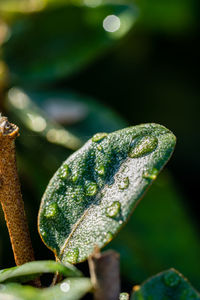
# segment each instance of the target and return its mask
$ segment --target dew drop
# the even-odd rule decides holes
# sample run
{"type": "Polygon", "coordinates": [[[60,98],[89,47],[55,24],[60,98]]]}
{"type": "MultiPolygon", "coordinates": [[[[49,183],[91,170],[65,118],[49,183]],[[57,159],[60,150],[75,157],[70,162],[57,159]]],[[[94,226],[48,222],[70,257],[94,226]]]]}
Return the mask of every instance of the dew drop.
{"type": "Polygon", "coordinates": [[[179,284],[180,280],[180,278],[178,274],[173,271],[169,271],[169,272],[166,273],[168,274],[165,274],[163,279],[166,286],[173,287],[177,286],[179,284]]]}
{"type": "Polygon", "coordinates": [[[97,145],[97,149],[100,151],[102,151],[103,147],[101,145],[97,145]]]}
{"type": "Polygon", "coordinates": [[[79,196],[75,195],[73,195],[71,196],[74,202],[81,203],[83,200],[83,198],[79,196]]]}
{"type": "Polygon", "coordinates": [[[128,188],[129,184],[129,178],[127,177],[125,178],[120,182],[118,186],[120,190],[124,190],[124,189],[128,188]]]}
{"type": "Polygon", "coordinates": [[[75,183],[78,179],[78,174],[74,174],[72,177],[72,181],[75,183]]]}
{"type": "Polygon", "coordinates": [[[60,176],[61,179],[65,179],[69,176],[70,170],[68,166],[69,165],[64,165],[62,170],[60,176]]]}
{"type": "Polygon", "coordinates": [[[96,170],[99,175],[104,175],[105,173],[105,169],[103,165],[99,165],[101,166],[98,166],[96,170]]]}
{"type": "Polygon", "coordinates": [[[58,212],[58,206],[56,202],[53,203],[52,203],[47,207],[46,207],[44,215],[46,218],[51,218],[55,217],[55,216],[58,212]]]}
{"type": "Polygon", "coordinates": [[[146,171],[143,175],[143,178],[147,179],[154,180],[156,179],[158,174],[158,170],[155,168],[154,167],[151,171],[147,172],[146,171]]]}
{"type": "Polygon", "coordinates": [[[109,231],[108,231],[105,237],[105,240],[108,244],[113,238],[113,234],[109,231]]]}
{"type": "Polygon", "coordinates": [[[95,142],[97,142],[103,140],[107,135],[107,133],[99,133],[95,134],[92,138],[92,141],[95,142]]]}
{"type": "Polygon", "coordinates": [[[67,252],[66,256],[65,257],[65,258],[68,262],[73,264],[77,262],[78,261],[79,253],[79,249],[77,248],[75,248],[67,252]]]}
{"type": "Polygon", "coordinates": [[[97,184],[93,182],[88,182],[90,183],[87,183],[85,187],[86,195],[88,196],[92,196],[96,195],[96,194],[98,190],[97,184]]]}
{"type": "Polygon", "coordinates": [[[132,142],[131,143],[130,149],[128,155],[129,157],[134,158],[138,158],[150,153],[154,151],[156,148],[158,144],[158,140],[156,137],[146,135],[148,136],[144,136],[140,137],[140,136],[134,138],[132,142]]]}
{"type": "Polygon", "coordinates": [[[45,237],[46,235],[46,231],[45,233],[44,229],[40,228],[40,233],[42,237],[45,237]]]}
{"type": "Polygon", "coordinates": [[[106,208],[106,215],[109,217],[113,218],[117,216],[120,211],[121,206],[120,202],[116,201],[114,202],[110,205],[110,206],[106,208]]]}
{"type": "Polygon", "coordinates": [[[68,282],[65,282],[61,283],[60,287],[61,291],[66,293],[70,290],[70,286],[68,282]]]}

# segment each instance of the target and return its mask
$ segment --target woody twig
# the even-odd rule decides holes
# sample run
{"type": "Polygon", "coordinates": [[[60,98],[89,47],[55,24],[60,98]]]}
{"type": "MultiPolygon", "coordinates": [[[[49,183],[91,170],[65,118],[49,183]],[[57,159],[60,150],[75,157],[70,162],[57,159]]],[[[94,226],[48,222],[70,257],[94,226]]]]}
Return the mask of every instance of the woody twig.
{"type": "Polygon", "coordinates": [[[13,251],[16,265],[21,265],[27,262],[34,260],[34,255],[24,209],[24,204],[22,198],[16,164],[15,145],[15,139],[19,134],[19,130],[17,126],[8,122],[7,118],[0,115],[0,199],[1,203],[4,213],[9,233],[13,251]]]}

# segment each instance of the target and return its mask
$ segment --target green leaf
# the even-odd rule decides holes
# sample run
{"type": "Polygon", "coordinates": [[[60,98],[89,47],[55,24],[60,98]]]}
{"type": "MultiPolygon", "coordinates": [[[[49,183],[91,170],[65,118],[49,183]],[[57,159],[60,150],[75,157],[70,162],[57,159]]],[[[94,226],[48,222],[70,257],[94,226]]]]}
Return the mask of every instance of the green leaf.
{"type": "Polygon", "coordinates": [[[167,129],[161,125],[153,124],[144,124],[137,126],[128,128],[108,134],[102,133],[97,134],[90,140],[78,151],[68,158],[58,170],[51,180],[43,197],[39,214],[39,232],[45,244],[52,249],[59,260],[74,263],[84,261],[93,251],[95,246],[102,247],[106,245],[120,229],[127,220],[134,208],[154,179],[158,173],[170,157],[175,145],[175,136],[167,129]],[[152,171],[154,175],[152,178],[152,171]]]}
{"type": "Polygon", "coordinates": [[[1,284],[0,287],[0,299],[5,300],[47,300],[45,299],[52,300],[76,300],[81,299],[84,295],[90,291],[92,287],[90,279],[86,278],[70,278],[55,286],[43,289],[39,289],[29,286],[23,286],[19,284],[15,283],[1,284]]]}
{"type": "Polygon", "coordinates": [[[17,87],[13,87],[8,91],[7,98],[7,104],[6,102],[7,109],[11,114],[16,116],[25,127],[36,134],[40,135],[46,139],[50,142],[56,144],[61,145],[69,149],[76,150],[81,146],[81,142],[79,138],[78,138],[68,130],[63,127],[56,122],[49,118],[47,114],[35,104],[26,92],[22,89],[17,87]]]}
{"type": "Polygon", "coordinates": [[[123,36],[130,30],[136,18],[136,11],[134,6],[130,5],[104,5],[94,8],[83,6],[71,5],[62,4],[55,6],[30,13],[18,14],[14,15],[10,27],[9,33],[3,48],[3,57],[10,70],[11,78],[16,84],[29,84],[36,85],[53,81],[71,75],[86,66],[97,57],[112,46],[123,36]],[[115,33],[107,32],[103,27],[103,20],[109,15],[115,15],[120,18],[121,24],[120,28],[115,33]]]}
{"type": "Polygon", "coordinates": [[[29,262],[23,265],[14,267],[8,269],[0,270],[0,283],[2,282],[13,281],[26,282],[31,280],[39,275],[43,273],[54,273],[58,272],[64,276],[67,277],[78,277],[82,276],[82,273],[72,265],[68,263],[62,264],[58,262],[52,261],[48,260],[50,261],[37,261],[29,262]]]}
{"type": "MultiPolygon", "coordinates": [[[[8,91],[6,105],[7,113],[9,113],[19,122],[29,130],[41,136],[48,140],[49,142],[63,146],[70,149],[75,149],[79,146],[99,130],[110,132],[127,126],[126,122],[115,113],[111,109],[92,98],[74,93],[67,90],[33,90],[28,91],[18,87],[13,87],[8,91]],[[38,125],[37,118],[40,121],[38,125]],[[34,115],[36,120],[34,123],[34,115]],[[65,136],[68,137],[64,139],[65,136]]],[[[27,141],[23,141],[24,144],[27,141]]]]}
{"type": "Polygon", "coordinates": [[[169,171],[165,169],[153,185],[140,204],[135,212],[133,217],[117,236],[107,247],[113,249],[120,253],[121,273],[123,277],[130,282],[134,282],[138,283],[143,281],[150,276],[159,272],[165,268],[169,268],[172,266],[189,278],[196,288],[200,288],[199,277],[200,264],[199,257],[200,250],[199,235],[195,228],[193,219],[184,205],[186,201],[185,197],[179,191],[169,171]]]}
{"type": "Polygon", "coordinates": [[[200,299],[200,295],[180,273],[174,269],[170,269],[159,274],[149,279],[141,285],[141,287],[134,292],[131,297],[131,300],[148,300],[152,299],[157,300],[185,300],[200,299]]]}

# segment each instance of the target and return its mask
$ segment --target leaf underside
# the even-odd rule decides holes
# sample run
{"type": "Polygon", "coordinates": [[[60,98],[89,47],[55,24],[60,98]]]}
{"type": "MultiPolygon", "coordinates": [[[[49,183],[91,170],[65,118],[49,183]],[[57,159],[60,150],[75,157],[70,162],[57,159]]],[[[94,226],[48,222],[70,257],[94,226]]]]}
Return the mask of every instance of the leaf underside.
{"type": "Polygon", "coordinates": [[[180,273],[174,269],[170,269],[159,274],[151,278],[141,285],[141,287],[137,287],[132,295],[131,300],[147,300],[151,299],[160,300],[178,300],[176,299],[185,300],[200,299],[200,295],[180,273]]]}
{"type": "Polygon", "coordinates": [[[64,276],[65,277],[81,277],[82,273],[75,267],[74,266],[67,263],[66,265],[53,261],[50,260],[46,261],[35,261],[29,262],[20,266],[18,266],[2,270],[0,270],[0,283],[5,282],[27,282],[37,277],[41,274],[46,273],[54,273],[58,272],[64,276]]]}
{"type": "Polygon", "coordinates": [[[66,261],[73,263],[84,261],[93,251],[96,246],[100,248],[106,245],[121,228],[145,192],[172,154],[176,140],[174,135],[167,129],[161,125],[153,124],[144,124],[137,126],[128,128],[108,134],[103,133],[97,134],[84,145],[81,149],[76,152],[65,161],[52,178],[44,194],[39,213],[39,232],[44,242],[55,254],[58,260],[65,262],[66,261]]]}
{"type": "Polygon", "coordinates": [[[47,300],[45,299],[52,300],[77,300],[82,299],[83,296],[91,290],[92,286],[89,278],[69,278],[61,283],[56,285],[57,286],[41,289],[35,288],[31,286],[24,286],[20,284],[16,283],[1,284],[0,289],[0,299],[5,300],[47,300]]]}

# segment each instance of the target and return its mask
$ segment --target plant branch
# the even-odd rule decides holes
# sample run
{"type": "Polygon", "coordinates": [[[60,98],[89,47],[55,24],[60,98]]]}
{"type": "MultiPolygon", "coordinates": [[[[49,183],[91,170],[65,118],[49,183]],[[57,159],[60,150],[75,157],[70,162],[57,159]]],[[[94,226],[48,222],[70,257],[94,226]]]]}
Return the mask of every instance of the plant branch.
{"type": "Polygon", "coordinates": [[[118,300],[120,292],[120,283],[119,260],[119,254],[114,251],[109,250],[101,254],[97,249],[89,258],[88,263],[89,261],[89,266],[92,283],[94,287],[94,300],[118,300]]]}
{"type": "Polygon", "coordinates": [[[15,139],[19,134],[19,130],[17,126],[8,122],[7,118],[0,115],[0,199],[1,203],[4,213],[9,233],[13,251],[16,265],[21,265],[27,262],[34,260],[34,255],[27,222],[24,209],[24,204],[22,198],[16,164],[15,145],[15,139]]]}

